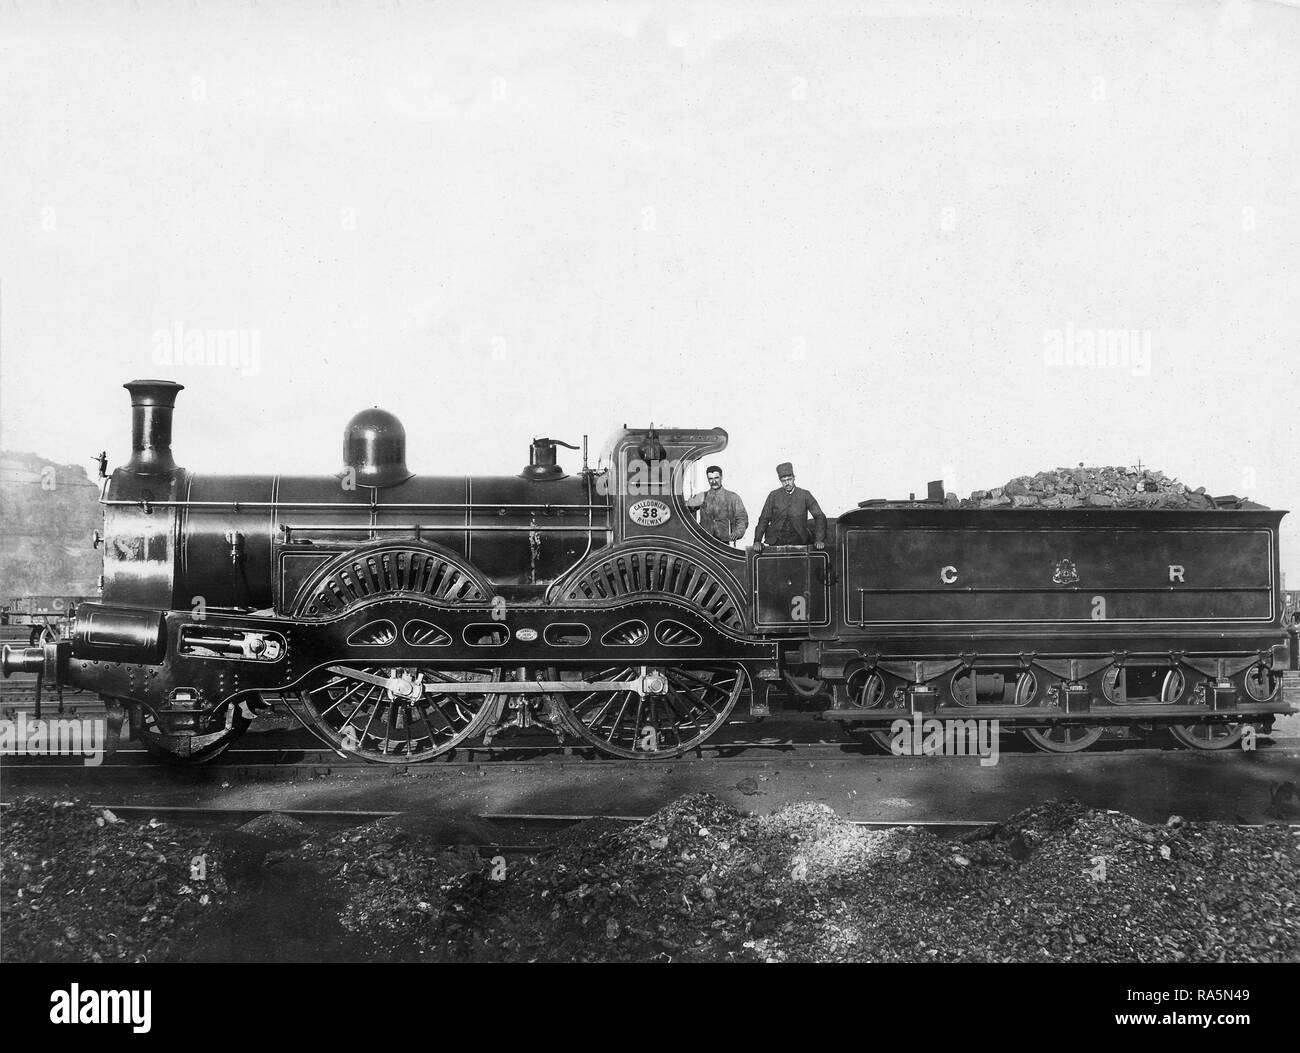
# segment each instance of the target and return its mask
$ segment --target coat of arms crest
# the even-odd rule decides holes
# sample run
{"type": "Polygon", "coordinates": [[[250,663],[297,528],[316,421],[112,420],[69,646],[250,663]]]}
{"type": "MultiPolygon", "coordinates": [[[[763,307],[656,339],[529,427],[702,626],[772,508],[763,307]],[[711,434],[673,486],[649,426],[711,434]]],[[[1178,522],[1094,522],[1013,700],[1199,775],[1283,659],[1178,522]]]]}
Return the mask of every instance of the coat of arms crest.
{"type": "Polygon", "coordinates": [[[1053,579],[1054,583],[1061,585],[1066,585],[1074,583],[1080,579],[1074,562],[1069,559],[1061,559],[1056,564],[1053,579]]]}

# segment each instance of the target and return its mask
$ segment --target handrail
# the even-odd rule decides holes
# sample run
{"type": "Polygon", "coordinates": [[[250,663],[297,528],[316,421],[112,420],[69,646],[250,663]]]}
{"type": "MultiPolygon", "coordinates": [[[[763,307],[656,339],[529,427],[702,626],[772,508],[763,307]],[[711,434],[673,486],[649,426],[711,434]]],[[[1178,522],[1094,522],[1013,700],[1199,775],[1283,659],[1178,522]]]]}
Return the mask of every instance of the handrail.
{"type": "Polygon", "coordinates": [[[99,503],[106,506],[120,507],[181,508],[262,509],[343,509],[360,511],[417,510],[526,510],[530,512],[563,510],[584,512],[609,511],[608,504],[542,504],[479,502],[417,502],[395,503],[264,501],[170,501],[111,499],[102,498],[99,503]]]}

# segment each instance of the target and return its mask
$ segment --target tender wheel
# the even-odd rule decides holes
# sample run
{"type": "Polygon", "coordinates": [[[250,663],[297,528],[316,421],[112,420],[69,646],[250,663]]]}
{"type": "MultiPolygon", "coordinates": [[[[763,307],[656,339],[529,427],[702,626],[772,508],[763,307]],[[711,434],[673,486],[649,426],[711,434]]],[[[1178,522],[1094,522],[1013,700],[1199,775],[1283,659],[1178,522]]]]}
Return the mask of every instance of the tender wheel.
{"type": "MultiPolygon", "coordinates": [[[[1042,752],[1055,753],[1075,753],[1086,749],[1096,743],[1102,736],[1104,729],[1099,726],[1056,725],[1046,728],[1023,728],[1023,735],[1029,743],[1042,752]]],[[[1046,692],[1047,685],[1043,679],[1030,670],[1025,670],[1017,677],[1014,696],[1016,705],[1031,706],[1040,704],[1046,692]]]]}
{"type": "Polygon", "coordinates": [[[1272,670],[1262,664],[1256,664],[1242,674],[1237,680],[1239,686],[1254,703],[1270,703],[1279,697],[1282,684],[1281,677],[1275,675],[1272,670]]]}
{"type": "Polygon", "coordinates": [[[978,703],[978,695],[976,681],[977,674],[969,668],[962,668],[953,673],[949,681],[949,692],[953,701],[962,706],[974,708],[978,703]]]}
{"type": "MultiPolygon", "coordinates": [[[[1244,733],[1245,725],[1240,723],[1216,724],[1184,724],[1168,726],[1169,733],[1176,742],[1188,748],[1213,751],[1231,748],[1239,743],[1244,733]]],[[[1190,681],[1181,670],[1173,669],[1166,674],[1161,691],[1161,701],[1170,704],[1184,702],[1192,694],[1190,681]]],[[[1257,667],[1246,672],[1243,687],[1253,698],[1255,692],[1264,692],[1272,688],[1265,670],[1262,677],[1256,674],[1257,667]]]]}
{"type": "Polygon", "coordinates": [[[664,690],[642,694],[635,690],[610,689],[587,692],[560,692],[554,696],[557,709],[572,733],[601,752],[616,757],[640,760],[678,756],[700,745],[726,721],[749,680],[742,666],[719,663],[687,666],[633,666],[561,671],[558,679],[610,682],[635,681],[645,674],[650,680],[660,676],[664,690]]]}
{"type": "Polygon", "coordinates": [[[229,704],[216,712],[209,728],[192,735],[180,735],[163,731],[156,715],[148,707],[140,707],[138,723],[135,728],[136,738],[148,753],[176,764],[193,765],[209,762],[226,751],[250,726],[251,720],[244,716],[239,704],[229,704]]]}
{"type": "Polygon", "coordinates": [[[1180,669],[1175,668],[1169,670],[1163,679],[1160,691],[1160,703],[1173,705],[1185,702],[1192,695],[1192,689],[1190,681],[1180,669]]]}
{"type": "Polygon", "coordinates": [[[355,666],[339,664],[325,672],[318,683],[298,693],[316,729],[336,747],[372,762],[398,764],[421,762],[446,752],[482,731],[495,714],[498,695],[487,693],[445,694],[424,692],[424,683],[465,683],[501,681],[501,669],[442,670],[426,666],[355,666]]]}
{"type": "Polygon", "coordinates": [[[1174,740],[1189,748],[1213,751],[1228,749],[1237,745],[1242,739],[1246,725],[1241,723],[1196,724],[1170,725],[1169,731],[1174,740]]]}
{"type": "Polygon", "coordinates": [[[1019,706],[1031,706],[1040,704],[1044,691],[1044,684],[1031,670],[1027,669],[1018,674],[1014,684],[1013,704],[1019,706]]]}
{"type": "MultiPolygon", "coordinates": [[[[850,672],[845,685],[845,694],[849,706],[864,709],[877,708],[887,704],[896,687],[902,687],[902,681],[875,670],[870,671],[860,668],[850,672]]],[[[891,733],[887,730],[868,730],[864,736],[882,751],[891,755],[891,733]]],[[[863,735],[850,724],[848,729],[856,736],[863,735]]]]}
{"type": "Polygon", "coordinates": [[[1044,729],[1032,728],[1023,729],[1024,736],[1034,747],[1044,752],[1055,753],[1072,753],[1084,750],[1096,743],[1102,736],[1104,728],[1097,726],[1076,726],[1059,725],[1044,729]]]}

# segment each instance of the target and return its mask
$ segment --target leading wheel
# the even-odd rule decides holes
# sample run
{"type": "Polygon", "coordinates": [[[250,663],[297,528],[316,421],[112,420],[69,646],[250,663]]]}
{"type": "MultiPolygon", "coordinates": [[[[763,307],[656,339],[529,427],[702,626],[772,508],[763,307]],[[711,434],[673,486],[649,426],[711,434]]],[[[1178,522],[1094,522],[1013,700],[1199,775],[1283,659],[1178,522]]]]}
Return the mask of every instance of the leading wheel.
{"type": "Polygon", "coordinates": [[[244,732],[251,724],[251,720],[243,715],[240,704],[230,703],[216,712],[207,727],[194,734],[178,734],[164,730],[156,714],[148,707],[140,707],[139,722],[135,729],[137,739],[148,753],[173,763],[188,765],[195,765],[210,761],[226,751],[244,732]]]}
{"type": "Polygon", "coordinates": [[[557,709],[571,733],[604,754],[629,759],[651,759],[678,756],[698,746],[724,724],[749,681],[743,667],[725,662],[684,666],[634,666],[561,671],[557,678],[610,684],[639,681],[655,689],[643,691],[610,687],[581,692],[557,692],[554,697],[557,709]]]}
{"type": "Polygon", "coordinates": [[[501,680],[500,668],[446,670],[424,667],[338,665],[329,667],[316,681],[298,694],[316,729],[334,746],[369,761],[394,764],[416,763],[441,755],[482,731],[495,713],[498,694],[476,692],[458,693],[425,692],[425,683],[468,684],[501,680]]]}

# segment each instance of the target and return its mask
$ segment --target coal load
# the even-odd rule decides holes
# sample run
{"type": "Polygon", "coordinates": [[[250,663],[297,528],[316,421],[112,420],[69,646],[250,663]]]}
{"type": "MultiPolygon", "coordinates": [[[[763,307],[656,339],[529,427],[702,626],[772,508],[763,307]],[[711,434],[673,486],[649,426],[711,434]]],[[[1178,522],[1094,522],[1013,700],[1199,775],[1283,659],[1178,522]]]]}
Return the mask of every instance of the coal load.
{"type": "Polygon", "coordinates": [[[1211,498],[1203,486],[1193,489],[1160,471],[1109,466],[1080,467],[1064,468],[1016,477],[1004,485],[990,490],[977,490],[964,500],[950,494],[945,502],[951,507],[974,508],[1124,508],[1211,510],[1224,507],[1259,508],[1263,506],[1234,498],[1211,498]]]}

